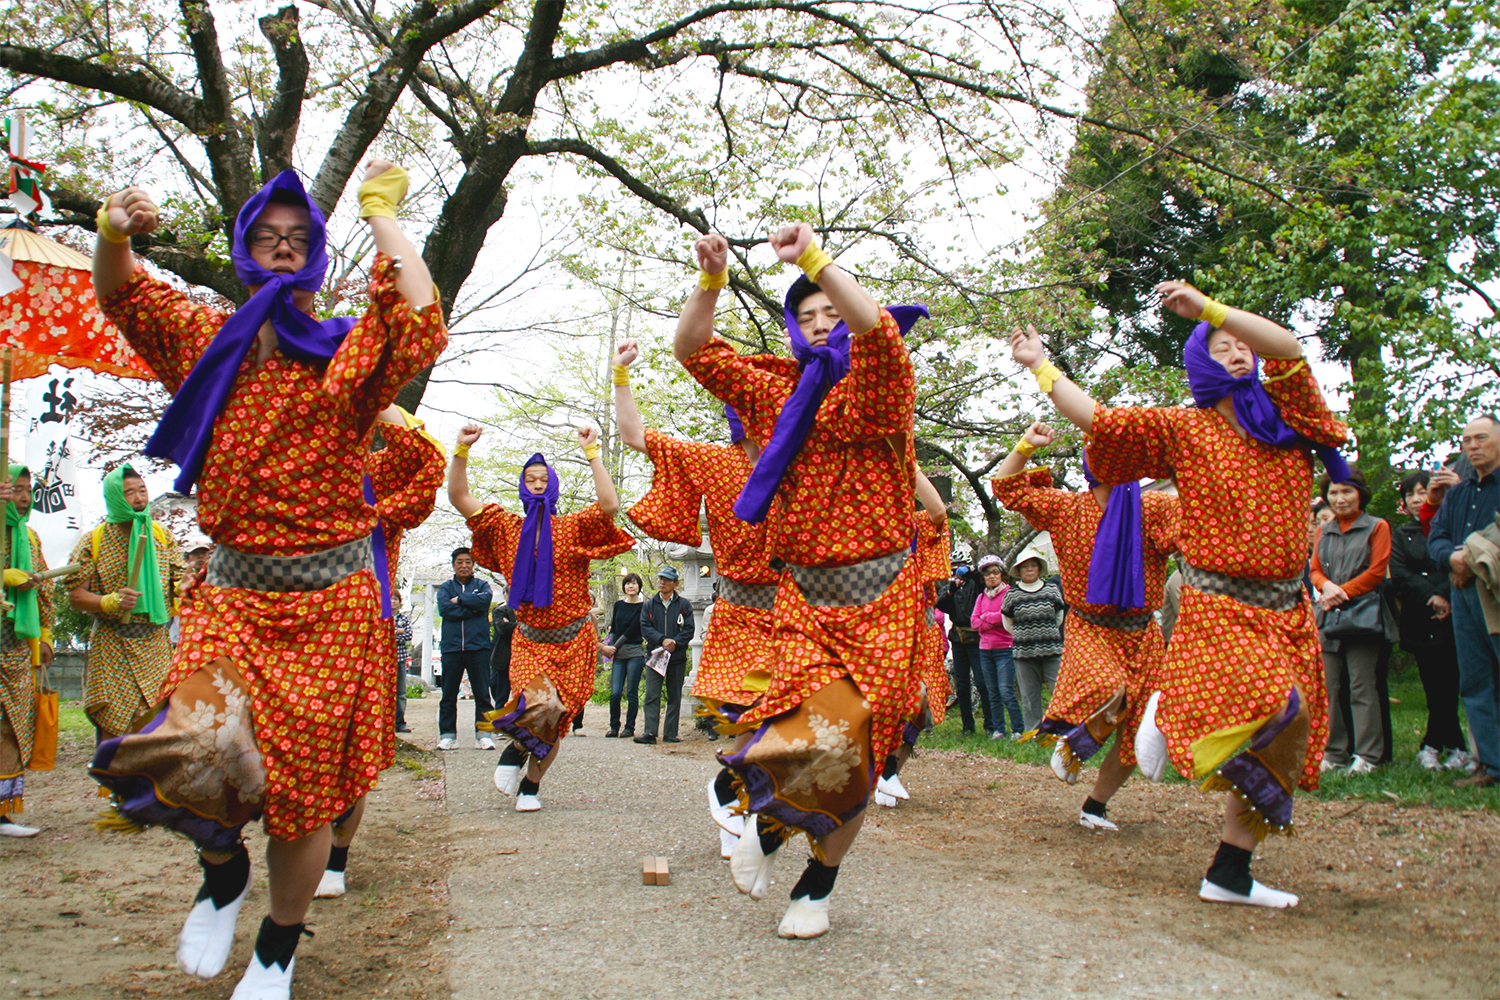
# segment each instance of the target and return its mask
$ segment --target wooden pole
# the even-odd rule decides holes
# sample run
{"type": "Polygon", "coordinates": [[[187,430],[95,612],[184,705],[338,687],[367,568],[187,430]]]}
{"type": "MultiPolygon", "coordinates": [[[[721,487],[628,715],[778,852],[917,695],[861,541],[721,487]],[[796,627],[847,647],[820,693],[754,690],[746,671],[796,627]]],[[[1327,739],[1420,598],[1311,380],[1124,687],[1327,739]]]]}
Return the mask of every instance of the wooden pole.
{"type": "MultiPolygon", "coordinates": [[[[147,545],[152,543],[150,523],[144,525],[143,537],[137,548],[130,570],[128,581],[128,587],[133,590],[139,590],[140,575],[143,558],[147,545]]],[[[121,623],[127,625],[131,623],[132,612],[124,612],[121,618],[121,623]]],[[[135,531],[135,526],[132,521],[131,530],[135,531]]]]}
{"type": "MultiPolygon", "coordinates": [[[[4,382],[0,390],[0,472],[7,486],[7,499],[13,482],[9,474],[9,440],[12,354],[10,346],[0,347],[0,381],[4,382]]],[[[10,531],[0,529],[0,570],[10,566],[12,554],[9,549],[10,531]]],[[[0,611],[9,612],[14,606],[3,597],[3,588],[0,588],[0,611]]]]}

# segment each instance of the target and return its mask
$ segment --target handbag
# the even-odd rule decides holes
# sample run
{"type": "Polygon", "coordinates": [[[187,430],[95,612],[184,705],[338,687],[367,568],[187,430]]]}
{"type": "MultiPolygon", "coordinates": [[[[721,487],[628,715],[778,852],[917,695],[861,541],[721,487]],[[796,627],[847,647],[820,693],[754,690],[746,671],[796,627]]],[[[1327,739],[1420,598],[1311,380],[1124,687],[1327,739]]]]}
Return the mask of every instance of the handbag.
{"type": "Polygon", "coordinates": [[[26,768],[36,771],[51,770],[55,768],[59,733],[59,697],[57,692],[49,687],[45,667],[38,667],[34,670],[35,694],[34,732],[31,756],[26,768]]]}
{"type": "Polygon", "coordinates": [[[1384,639],[1386,634],[1383,619],[1381,594],[1378,588],[1358,596],[1338,607],[1319,611],[1319,628],[1325,638],[1355,640],[1384,639]]]}

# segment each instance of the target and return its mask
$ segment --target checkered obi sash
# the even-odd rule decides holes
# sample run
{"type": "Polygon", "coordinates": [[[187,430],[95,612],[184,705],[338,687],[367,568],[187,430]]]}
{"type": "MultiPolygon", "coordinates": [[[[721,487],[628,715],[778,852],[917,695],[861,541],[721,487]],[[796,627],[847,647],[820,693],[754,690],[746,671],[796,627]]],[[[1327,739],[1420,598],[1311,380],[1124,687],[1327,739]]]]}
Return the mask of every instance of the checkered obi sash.
{"type": "Polygon", "coordinates": [[[778,584],[761,584],[743,583],[721,576],[718,583],[718,598],[728,603],[761,610],[773,610],[778,584]]]}
{"type": "Polygon", "coordinates": [[[529,625],[523,621],[517,621],[517,631],[528,640],[535,643],[553,645],[564,645],[576,637],[588,620],[588,615],[586,614],[560,627],[551,629],[539,629],[529,625]]]}
{"type": "Polygon", "coordinates": [[[1097,614],[1085,612],[1074,608],[1069,612],[1098,627],[1128,632],[1137,632],[1145,630],[1155,616],[1149,612],[1137,614],[1097,614]]]}
{"type": "Polygon", "coordinates": [[[936,625],[935,609],[931,607],[927,607],[925,610],[925,624],[930,627],[936,625]]]}
{"type": "Polygon", "coordinates": [[[1183,569],[1183,583],[1205,593],[1226,596],[1246,604],[1274,611],[1287,611],[1297,606],[1303,600],[1303,581],[1300,576],[1279,580],[1256,580],[1241,578],[1199,568],[1185,562],[1183,569]]]}
{"type": "Polygon", "coordinates": [[[882,595],[893,583],[903,568],[910,553],[904,548],[892,554],[852,565],[833,567],[806,567],[786,564],[808,605],[818,607],[849,607],[870,604],[882,595]]]}
{"type": "Polygon", "coordinates": [[[157,624],[148,620],[136,621],[126,624],[114,619],[102,617],[96,617],[96,622],[116,636],[123,639],[132,639],[145,637],[153,634],[157,631],[168,627],[168,623],[157,624]]]}
{"type": "Polygon", "coordinates": [[[240,552],[222,544],[215,545],[207,568],[206,581],[210,586],[244,589],[263,592],[299,592],[323,590],[365,569],[375,570],[371,537],[367,535],[327,550],[306,555],[278,556],[240,552]]]}

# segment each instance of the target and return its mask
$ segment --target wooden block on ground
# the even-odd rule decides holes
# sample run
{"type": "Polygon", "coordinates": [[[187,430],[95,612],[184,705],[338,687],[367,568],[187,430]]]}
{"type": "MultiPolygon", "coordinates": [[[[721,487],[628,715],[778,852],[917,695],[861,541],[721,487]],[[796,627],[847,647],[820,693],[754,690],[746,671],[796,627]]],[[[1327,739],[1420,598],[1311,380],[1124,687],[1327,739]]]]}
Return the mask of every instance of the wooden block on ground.
{"type": "Polygon", "coordinates": [[[643,884],[648,885],[654,885],[658,884],[656,870],[656,859],[652,857],[645,857],[642,863],[642,872],[643,884]]]}
{"type": "Polygon", "coordinates": [[[670,885],[671,879],[667,857],[657,857],[655,860],[655,868],[656,884],[662,886],[670,885]]]}

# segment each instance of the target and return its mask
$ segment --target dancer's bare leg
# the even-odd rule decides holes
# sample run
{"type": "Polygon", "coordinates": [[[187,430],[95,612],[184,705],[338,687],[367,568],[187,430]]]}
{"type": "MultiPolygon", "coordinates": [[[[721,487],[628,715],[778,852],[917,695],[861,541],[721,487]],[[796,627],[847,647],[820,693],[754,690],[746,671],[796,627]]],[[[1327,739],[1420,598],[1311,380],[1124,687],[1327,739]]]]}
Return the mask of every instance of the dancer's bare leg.
{"type": "Polygon", "coordinates": [[[867,809],[820,840],[819,845],[822,849],[825,859],[823,863],[830,867],[837,867],[857,838],[868,810],[867,809]]]}
{"type": "Polygon", "coordinates": [[[1101,803],[1107,803],[1111,798],[1133,773],[1134,765],[1124,765],[1120,760],[1120,743],[1125,737],[1123,730],[1119,730],[1106,756],[1101,763],[1090,797],[1101,803]]]}
{"type": "Polygon", "coordinates": [[[336,848],[346,848],[350,846],[359,827],[366,808],[366,797],[361,797],[356,803],[349,818],[345,820],[334,828],[332,839],[332,846],[336,848]]]}
{"type": "Polygon", "coordinates": [[[328,858],[332,835],[330,826],[325,826],[306,837],[291,841],[272,838],[267,845],[267,860],[270,895],[270,915],[274,923],[286,926],[302,923],[313,897],[328,858]]]}
{"type": "Polygon", "coordinates": [[[1233,793],[1226,793],[1225,820],[1221,837],[1223,841],[1241,849],[1253,852],[1258,842],[1253,832],[1244,824],[1243,817],[1246,808],[1233,793]]]}

